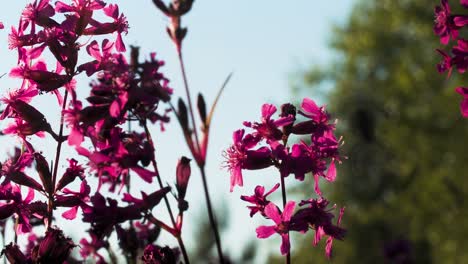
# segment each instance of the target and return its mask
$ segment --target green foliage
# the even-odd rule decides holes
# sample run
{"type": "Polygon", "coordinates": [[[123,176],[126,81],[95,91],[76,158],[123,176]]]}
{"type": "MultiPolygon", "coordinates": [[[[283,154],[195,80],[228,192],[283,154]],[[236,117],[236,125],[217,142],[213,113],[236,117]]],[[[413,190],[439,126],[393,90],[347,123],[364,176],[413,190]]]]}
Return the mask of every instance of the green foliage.
{"type": "MultiPolygon", "coordinates": [[[[317,68],[304,74],[302,88],[298,92],[310,95],[310,89],[322,86],[323,82],[331,82],[334,88],[327,95],[328,108],[339,120],[339,130],[345,141],[342,153],[349,157],[338,169],[338,181],[325,191],[325,196],[340,206],[347,206],[342,224],[349,230],[345,242],[334,241],[335,263],[394,263],[384,261],[382,246],[392,240],[404,238],[410,241],[412,248],[411,258],[414,263],[468,263],[468,220],[468,182],[465,178],[468,170],[468,152],[465,148],[468,131],[468,120],[462,118],[459,109],[460,97],[453,91],[456,86],[468,83],[468,78],[455,72],[448,80],[445,75],[438,75],[435,65],[441,60],[435,49],[440,47],[438,37],[433,34],[433,8],[439,1],[415,0],[381,0],[377,1],[359,0],[345,26],[336,28],[331,46],[338,54],[336,61],[324,68],[317,68]]],[[[293,241],[293,263],[328,263],[321,248],[312,248],[313,236],[293,241]]],[[[454,6],[459,5],[459,1],[449,1],[454,6]]],[[[284,262],[284,258],[275,258],[278,263],[284,262]]]]}

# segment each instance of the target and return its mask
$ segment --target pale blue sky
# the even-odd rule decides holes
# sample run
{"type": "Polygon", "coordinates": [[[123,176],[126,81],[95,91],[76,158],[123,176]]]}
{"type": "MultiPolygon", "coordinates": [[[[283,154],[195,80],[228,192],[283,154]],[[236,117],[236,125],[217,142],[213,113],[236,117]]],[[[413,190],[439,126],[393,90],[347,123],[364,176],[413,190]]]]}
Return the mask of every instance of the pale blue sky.
{"type": "MultiPolygon", "coordinates": [[[[210,189],[216,205],[230,208],[232,229],[223,235],[223,246],[237,253],[243,241],[255,238],[255,227],[263,221],[251,221],[244,203],[238,198],[242,194],[251,194],[256,184],[265,184],[268,189],[278,180],[274,173],[246,173],[244,180],[245,185],[243,189],[236,188],[233,193],[229,193],[229,174],[219,168],[223,159],[221,153],[231,142],[231,132],[239,128],[244,120],[259,120],[261,105],[266,102],[279,104],[300,98],[291,98],[288,80],[291,74],[309,65],[324,63],[333,56],[327,46],[333,24],[344,23],[351,9],[354,0],[311,1],[307,0],[286,1],[246,0],[229,1],[225,0],[197,0],[194,5],[191,13],[184,17],[183,25],[188,27],[188,35],[184,42],[185,61],[193,97],[201,90],[208,104],[212,102],[218,88],[229,73],[234,72],[233,77],[221,99],[213,121],[207,168],[210,189]]],[[[127,45],[140,45],[142,57],[153,51],[157,52],[159,58],[166,61],[163,71],[170,80],[175,92],[174,99],[184,95],[175,50],[165,31],[168,19],[158,12],[150,0],[138,1],[110,1],[118,4],[127,17],[130,25],[129,34],[123,38],[127,45]]],[[[173,183],[175,167],[178,157],[189,154],[177,125],[174,121],[163,134],[154,128],[159,163],[165,182],[173,183]]],[[[7,35],[11,25],[17,25],[20,12],[28,1],[16,0],[4,5],[0,13],[0,20],[5,23],[6,29],[0,32],[0,74],[7,72],[16,63],[16,53],[7,49],[7,35]]],[[[207,212],[201,204],[204,200],[200,176],[194,167],[187,197],[190,203],[190,209],[185,219],[187,244],[192,247],[197,240],[189,235],[194,229],[193,220],[207,212]]],[[[35,105],[47,114],[57,114],[58,107],[50,103],[52,96],[45,96],[46,100],[37,100],[35,105]]],[[[19,86],[18,81],[5,76],[0,81],[0,90],[2,94],[8,89],[19,86]]],[[[276,252],[279,247],[279,237],[257,242],[269,246],[276,252]]],[[[79,79],[78,92],[85,96],[88,92],[88,80],[79,79]]],[[[47,141],[38,142],[47,156],[52,154],[55,147],[49,147],[47,141]]],[[[2,138],[2,144],[12,146],[15,140],[2,138]]],[[[154,190],[156,185],[144,187],[148,191],[154,190]]],[[[162,203],[157,212],[166,212],[162,203]]],[[[74,151],[66,150],[65,155],[74,155],[74,151]]],[[[168,244],[174,242],[168,237],[168,244]]]]}

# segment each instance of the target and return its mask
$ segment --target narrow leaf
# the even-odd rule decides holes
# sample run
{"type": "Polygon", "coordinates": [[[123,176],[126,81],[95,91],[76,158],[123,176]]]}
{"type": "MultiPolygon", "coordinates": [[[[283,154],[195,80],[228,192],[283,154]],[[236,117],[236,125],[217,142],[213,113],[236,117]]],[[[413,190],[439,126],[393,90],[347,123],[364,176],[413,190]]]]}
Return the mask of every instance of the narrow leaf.
{"type": "Polygon", "coordinates": [[[222,85],[214,101],[208,116],[206,122],[206,126],[208,130],[209,127],[211,122],[212,116],[213,118],[214,111],[219,100],[227,84],[230,80],[233,74],[232,71],[227,77],[223,84],[222,85]]]}

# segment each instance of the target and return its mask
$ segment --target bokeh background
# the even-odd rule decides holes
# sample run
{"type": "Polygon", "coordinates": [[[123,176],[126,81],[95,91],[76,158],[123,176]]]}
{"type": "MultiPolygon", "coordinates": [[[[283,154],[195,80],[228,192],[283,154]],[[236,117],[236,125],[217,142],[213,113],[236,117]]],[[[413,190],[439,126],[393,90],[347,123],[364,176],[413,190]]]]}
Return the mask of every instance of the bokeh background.
{"type": "MultiPolygon", "coordinates": [[[[240,195],[251,193],[256,185],[274,186],[278,178],[274,171],[245,173],[245,186],[229,193],[229,174],[222,167],[222,151],[230,145],[232,131],[239,128],[244,120],[258,120],[262,103],[300,102],[303,97],[310,97],[327,107],[339,121],[338,130],[344,138],[343,155],[348,157],[338,169],[337,183],[323,186],[325,197],[347,209],[342,223],[349,231],[344,242],[335,242],[333,263],[468,263],[468,242],[467,205],[468,183],[465,179],[468,163],[468,153],[465,149],[468,121],[461,118],[458,106],[460,99],[453,90],[456,86],[468,83],[468,78],[455,73],[449,78],[438,74],[435,65],[440,59],[434,50],[441,46],[433,31],[433,8],[437,1],[417,0],[379,0],[289,1],[208,0],[195,2],[193,9],[182,21],[189,31],[183,49],[192,93],[201,92],[209,104],[228,74],[234,73],[222,97],[213,121],[207,168],[209,185],[222,229],[223,246],[234,263],[283,263],[284,259],[279,254],[280,239],[255,240],[255,228],[265,222],[250,218],[240,195]]],[[[141,56],[154,51],[166,62],[163,70],[175,91],[174,99],[184,95],[175,50],[165,31],[168,20],[155,8],[150,0],[140,1],[110,1],[118,4],[130,22],[129,34],[124,38],[125,44],[141,46],[141,56]]],[[[201,180],[194,168],[187,197],[190,204],[184,227],[184,240],[188,243],[189,254],[202,263],[214,253],[208,229],[201,180]]],[[[158,162],[165,182],[174,183],[176,161],[182,155],[189,155],[178,126],[173,122],[162,132],[154,126],[158,162]]],[[[16,52],[8,50],[7,37],[10,26],[16,26],[22,9],[29,1],[15,0],[1,7],[0,19],[7,27],[0,32],[0,74],[7,73],[16,63],[16,52]]],[[[313,236],[298,236],[292,242],[293,263],[326,263],[322,244],[316,248],[312,247],[313,236]]],[[[56,223],[77,240],[85,236],[86,227],[77,220],[56,223]]],[[[54,96],[45,96],[33,103],[49,116],[58,116],[59,106],[50,103],[54,96]]],[[[307,198],[314,194],[311,181],[298,186],[289,179],[290,191],[298,197],[307,198]]],[[[0,79],[2,93],[19,85],[19,81],[5,76],[0,79]]],[[[15,139],[2,137],[2,161],[16,143],[15,139]]],[[[47,140],[37,140],[38,147],[48,155],[54,154],[47,140]]],[[[86,97],[89,79],[79,79],[78,88],[86,97]]],[[[171,237],[162,235],[160,244],[177,245],[171,237]]],[[[137,182],[134,188],[152,191],[156,186],[145,186],[137,182]]],[[[160,218],[165,218],[165,208],[159,206],[160,218]]],[[[77,156],[72,149],[68,149],[65,156],[77,156]]]]}

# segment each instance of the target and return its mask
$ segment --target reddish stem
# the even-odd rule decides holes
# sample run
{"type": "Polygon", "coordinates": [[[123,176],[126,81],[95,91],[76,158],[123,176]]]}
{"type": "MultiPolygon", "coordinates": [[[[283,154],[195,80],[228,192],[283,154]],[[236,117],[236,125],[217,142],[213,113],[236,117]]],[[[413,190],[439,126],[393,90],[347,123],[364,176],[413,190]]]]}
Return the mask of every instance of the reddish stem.
{"type": "Polygon", "coordinates": [[[47,229],[50,229],[53,217],[54,199],[54,195],[56,183],[57,178],[58,168],[60,157],[62,144],[64,141],[62,140],[64,127],[64,111],[66,106],[68,95],[68,90],[65,90],[64,98],[63,100],[61,113],[60,124],[59,132],[57,142],[57,146],[54,164],[52,179],[52,185],[53,187],[51,193],[48,193],[48,210],[47,229]]]}
{"type": "Polygon", "coordinates": [[[206,203],[210,222],[211,227],[214,234],[219,261],[222,264],[224,264],[224,258],[222,250],[221,242],[217,225],[213,211],[206,178],[206,174],[204,168],[205,164],[205,160],[200,159],[201,153],[200,143],[197,130],[196,121],[194,115],[194,109],[193,107],[185,69],[182,53],[180,47],[177,50],[186,94],[189,107],[190,116],[192,121],[194,137],[195,137],[195,153],[191,153],[193,154],[201,173],[203,184],[206,203]]]}
{"type": "MultiPolygon", "coordinates": [[[[178,230],[178,235],[174,235],[174,233],[170,233],[172,234],[177,238],[179,246],[183,254],[185,264],[190,264],[189,259],[186,251],[185,246],[181,237],[180,230],[178,230]]],[[[173,215],[171,207],[166,195],[165,195],[163,199],[164,199],[171,221],[172,224],[174,228],[169,229],[173,230],[177,227],[176,222],[173,215]]],[[[163,185],[157,165],[155,158],[154,157],[151,161],[151,162],[155,171],[159,186],[162,190],[163,186],[163,185]]],[[[146,121],[145,120],[143,123],[143,125],[146,135],[146,137],[148,141],[151,145],[154,151],[155,147],[149,130],[146,121]]],[[[149,220],[152,221],[151,219],[152,215],[151,215],[149,220]]],[[[157,219],[153,217],[156,221],[157,219]]]]}

